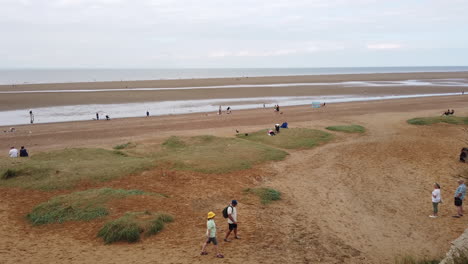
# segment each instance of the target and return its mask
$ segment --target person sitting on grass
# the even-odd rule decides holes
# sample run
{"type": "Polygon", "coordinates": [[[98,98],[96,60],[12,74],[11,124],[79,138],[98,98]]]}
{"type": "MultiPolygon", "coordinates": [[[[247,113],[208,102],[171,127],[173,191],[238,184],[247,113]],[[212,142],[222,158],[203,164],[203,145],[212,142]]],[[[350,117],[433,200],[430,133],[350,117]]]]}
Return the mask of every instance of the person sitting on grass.
{"type": "Polygon", "coordinates": [[[268,132],[268,135],[271,136],[275,136],[276,135],[274,131],[270,129],[268,132]]]}
{"type": "Polygon", "coordinates": [[[20,157],[27,157],[29,156],[27,151],[24,146],[21,146],[20,153],[20,157]]]}
{"type": "Polygon", "coordinates": [[[207,245],[212,242],[215,248],[216,252],[216,257],[219,258],[224,258],[224,257],[218,250],[218,243],[216,237],[216,225],[214,220],[215,214],[216,213],[210,212],[209,212],[207,216],[208,220],[207,221],[206,242],[202,245],[201,255],[208,255],[208,253],[206,250],[207,245]]]}
{"type": "Polygon", "coordinates": [[[450,113],[450,115],[453,115],[455,111],[454,110],[453,108],[450,113]]]}

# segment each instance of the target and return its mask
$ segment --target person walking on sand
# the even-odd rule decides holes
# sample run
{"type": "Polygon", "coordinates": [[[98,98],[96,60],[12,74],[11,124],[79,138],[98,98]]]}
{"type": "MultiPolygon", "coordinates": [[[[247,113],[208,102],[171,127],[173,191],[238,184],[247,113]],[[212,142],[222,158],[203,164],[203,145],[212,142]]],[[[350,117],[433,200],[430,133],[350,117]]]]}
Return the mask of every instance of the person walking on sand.
{"type": "Polygon", "coordinates": [[[466,185],[464,184],[464,180],[461,179],[457,181],[459,185],[457,188],[455,192],[454,199],[454,203],[457,208],[457,215],[455,215],[452,217],[459,218],[463,216],[463,201],[465,197],[466,193],[466,185]]]}
{"type": "Polygon", "coordinates": [[[100,113],[96,112],[96,120],[99,120],[99,114],[100,113]]]}
{"type": "Polygon", "coordinates": [[[150,114],[149,111],[146,111],[146,115],[148,118],[150,114]]]}
{"type": "Polygon", "coordinates": [[[34,115],[32,110],[29,111],[30,117],[30,123],[33,124],[34,122],[34,115]]]}
{"type": "Polygon", "coordinates": [[[236,207],[238,203],[237,200],[232,200],[230,205],[227,208],[227,212],[228,224],[229,230],[228,230],[224,239],[225,242],[229,242],[231,241],[227,239],[233,230],[234,232],[235,239],[239,239],[238,235],[237,234],[237,229],[238,225],[237,220],[237,211],[236,207]]]}
{"type": "Polygon", "coordinates": [[[434,189],[432,192],[432,198],[433,210],[433,214],[428,217],[434,218],[438,217],[438,204],[442,202],[441,197],[440,189],[440,185],[438,183],[434,183],[434,189]]]}
{"type": "Polygon", "coordinates": [[[218,243],[216,237],[216,225],[214,220],[215,214],[216,213],[210,212],[209,212],[207,216],[208,220],[207,221],[206,242],[203,245],[201,251],[201,255],[208,255],[208,253],[206,250],[207,245],[212,242],[215,248],[216,252],[216,257],[219,258],[224,258],[224,256],[220,253],[219,252],[218,247],[218,243]]]}
{"type": "Polygon", "coordinates": [[[9,157],[12,158],[17,158],[18,156],[18,150],[13,146],[12,146],[9,152],[9,157]]]}

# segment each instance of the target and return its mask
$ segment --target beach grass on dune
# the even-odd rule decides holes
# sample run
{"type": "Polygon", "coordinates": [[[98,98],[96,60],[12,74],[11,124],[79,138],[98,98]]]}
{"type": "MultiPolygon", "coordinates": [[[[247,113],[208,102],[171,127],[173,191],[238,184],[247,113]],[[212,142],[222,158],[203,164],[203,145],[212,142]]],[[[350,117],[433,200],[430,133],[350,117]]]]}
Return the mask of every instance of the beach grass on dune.
{"type": "Polygon", "coordinates": [[[281,192],[278,191],[274,189],[270,188],[260,187],[262,188],[250,188],[244,189],[244,193],[251,193],[256,195],[259,197],[262,204],[268,204],[272,202],[273,201],[281,200],[281,192]]]}
{"type": "Polygon", "coordinates": [[[153,166],[151,159],[141,157],[131,156],[121,151],[92,148],[87,149],[81,148],[66,149],[35,154],[28,158],[0,158],[0,186],[6,186],[48,190],[73,188],[79,181],[105,181],[145,170],[153,166]]]}
{"type": "Polygon", "coordinates": [[[133,148],[137,145],[131,142],[127,142],[127,143],[115,145],[113,148],[113,149],[118,150],[124,149],[133,148]]]}
{"type": "Polygon", "coordinates": [[[166,140],[161,151],[153,154],[157,164],[164,166],[169,165],[171,168],[181,170],[188,170],[205,173],[226,173],[239,170],[248,169],[261,162],[281,160],[285,158],[288,154],[287,152],[280,150],[261,144],[246,141],[234,138],[223,138],[212,136],[199,136],[187,138],[176,137],[174,136],[166,140]]]}
{"type": "Polygon", "coordinates": [[[363,126],[357,125],[342,125],[340,126],[330,126],[325,128],[328,130],[341,132],[350,133],[363,133],[365,132],[365,128],[363,126]]]}
{"type": "Polygon", "coordinates": [[[308,149],[329,141],[333,138],[332,134],[322,131],[318,130],[302,128],[290,128],[288,129],[281,129],[279,134],[275,136],[269,136],[267,133],[268,129],[261,130],[257,132],[252,133],[248,133],[248,135],[242,134],[237,135],[239,138],[255,142],[259,142],[265,144],[281,148],[290,149],[308,149]]]}
{"type": "Polygon", "coordinates": [[[437,264],[441,261],[439,260],[433,259],[417,258],[407,255],[409,256],[400,257],[395,259],[395,264],[437,264]]]}
{"type": "Polygon", "coordinates": [[[414,125],[430,125],[439,123],[456,124],[464,124],[462,125],[468,124],[468,117],[448,116],[440,116],[438,117],[420,117],[407,120],[407,123],[414,125]]]}
{"type": "Polygon", "coordinates": [[[140,190],[130,190],[106,188],[102,188],[100,189],[92,189],[54,197],[47,201],[36,206],[27,216],[27,218],[32,224],[37,225],[52,223],[60,223],[68,221],[87,221],[108,215],[109,213],[105,204],[114,199],[121,199],[131,195],[156,195],[158,194],[146,193],[140,190]]]}
{"type": "Polygon", "coordinates": [[[102,227],[98,233],[98,237],[102,237],[105,243],[108,244],[119,241],[123,241],[131,243],[139,241],[141,234],[148,236],[154,235],[162,231],[166,223],[173,222],[173,217],[170,215],[162,213],[152,213],[147,211],[145,212],[128,212],[123,216],[117,219],[108,222],[102,227]]]}

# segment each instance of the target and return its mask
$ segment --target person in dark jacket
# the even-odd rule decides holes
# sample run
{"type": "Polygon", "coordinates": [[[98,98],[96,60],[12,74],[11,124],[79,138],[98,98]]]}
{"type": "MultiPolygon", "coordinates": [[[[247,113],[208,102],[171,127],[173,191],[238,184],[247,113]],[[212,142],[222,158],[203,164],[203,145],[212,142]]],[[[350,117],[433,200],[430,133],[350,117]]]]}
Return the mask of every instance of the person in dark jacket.
{"type": "Polygon", "coordinates": [[[20,157],[28,157],[29,155],[27,151],[23,145],[20,150],[20,157]]]}

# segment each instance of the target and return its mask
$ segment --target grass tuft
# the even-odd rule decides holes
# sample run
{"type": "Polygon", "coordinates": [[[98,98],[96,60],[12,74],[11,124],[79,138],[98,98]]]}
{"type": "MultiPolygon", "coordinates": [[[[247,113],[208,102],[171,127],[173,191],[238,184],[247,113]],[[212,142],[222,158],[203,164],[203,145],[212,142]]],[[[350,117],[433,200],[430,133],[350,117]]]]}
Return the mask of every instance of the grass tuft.
{"type": "Polygon", "coordinates": [[[266,188],[262,187],[263,188],[248,188],[243,191],[246,193],[252,193],[256,195],[260,198],[262,204],[268,204],[272,202],[273,201],[281,200],[281,193],[278,191],[274,189],[270,188],[266,188]]]}
{"type": "Polygon", "coordinates": [[[2,175],[1,179],[3,180],[7,180],[18,176],[20,173],[21,172],[15,169],[7,169],[2,175]]]}
{"type": "Polygon", "coordinates": [[[347,126],[332,126],[326,127],[327,130],[343,132],[348,133],[363,133],[365,132],[365,128],[363,126],[357,125],[349,125],[347,126]]]}
{"type": "Polygon", "coordinates": [[[142,233],[148,236],[154,235],[162,231],[166,223],[173,222],[173,217],[169,215],[161,213],[152,213],[147,211],[145,212],[130,212],[119,218],[105,224],[98,233],[98,237],[102,237],[105,243],[108,244],[120,241],[125,241],[131,243],[139,241],[142,233]]]}
{"type": "Polygon", "coordinates": [[[267,135],[267,129],[252,133],[247,134],[249,135],[241,134],[237,135],[237,137],[247,140],[261,143],[287,149],[308,149],[329,141],[333,138],[333,135],[329,133],[323,131],[303,128],[291,128],[289,129],[282,129],[279,134],[275,136],[271,136],[267,135]]]}
{"type": "Polygon", "coordinates": [[[108,215],[108,211],[106,207],[106,203],[113,199],[121,199],[131,195],[141,195],[148,194],[140,190],[127,190],[119,189],[103,188],[101,189],[93,189],[55,197],[46,202],[40,204],[33,209],[32,212],[27,215],[27,219],[34,225],[39,225],[51,223],[62,223],[68,221],[87,221],[108,215]]]}
{"type": "Polygon", "coordinates": [[[256,164],[267,161],[278,160],[284,159],[288,154],[284,151],[280,150],[261,144],[253,143],[234,138],[223,138],[212,136],[199,136],[188,138],[181,138],[173,136],[164,142],[162,150],[153,154],[157,165],[169,165],[172,169],[183,170],[188,170],[205,173],[226,173],[250,168],[256,164]]]}
{"type": "Polygon", "coordinates": [[[137,145],[131,142],[128,142],[124,144],[120,144],[113,147],[113,149],[118,150],[126,149],[131,148],[136,146],[137,145]]]}
{"type": "Polygon", "coordinates": [[[417,259],[412,256],[403,256],[405,257],[398,258],[395,260],[395,264],[437,264],[441,261],[439,260],[437,260],[417,259]]]}
{"type": "Polygon", "coordinates": [[[8,181],[0,181],[0,186],[11,187],[18,187],[45,190],[66,189],[73,188],[78,182],[85,181],[91,182],[96,181],[105,181],[130,174],[139,172],[154,166],[151,159],[146,157],[138,157],[132,156],[117,150],[93,149],[85,149],[77,148],[75,149],[66,149],[36,154],[27,159],[12,159],[0,158],[0,176],[9,175],[8,181]]]}
{"type": "Polygon", "coordinates": [[[407,119],[407,123],[414,125],[430,125],[439,123],[456,124],[468,124],[468,117],[448,116],[441,116],[439,117],[427,117],[415,118],[408,120],[407,119]]]}

